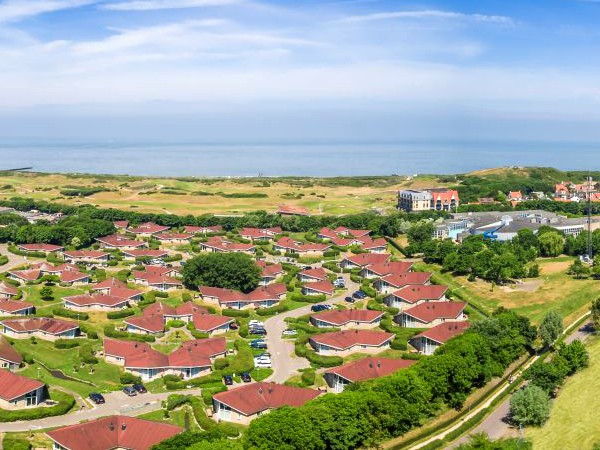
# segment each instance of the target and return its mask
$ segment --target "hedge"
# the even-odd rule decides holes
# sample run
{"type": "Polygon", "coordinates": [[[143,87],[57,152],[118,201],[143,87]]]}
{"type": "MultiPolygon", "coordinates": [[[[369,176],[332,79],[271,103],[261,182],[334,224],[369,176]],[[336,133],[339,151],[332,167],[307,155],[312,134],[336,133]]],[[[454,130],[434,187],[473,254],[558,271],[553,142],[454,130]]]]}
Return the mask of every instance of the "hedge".
{"type": "Polygon", "coordinates": [[[286,305],[281,303],[274,306],[267,308],[260,308],[256,309],[256,311],[257,315],[262,316],[267,316],[276,314],[287,311],[290,308],[286,305]]]}
{"type": "Polygon", "coordinates": [[[155,342],[155,337],[151,335],[146,335],[131,333],[123,331],[116,330],[115,326],[111,324],[104,326],[104,334],[106,337],[144,342],[155,342]]]}
{"type": "Polygon", "coordinates": [[[326,300],[326,295],[323,294],[319,295],[312,296],[308,295],[304,295],[300,293],[294,293],[292,294],[291,295],[291,300],[299,302],[312,303],[318,303],[322,302],[326,300]]]}
{"type": "Polygon", "coordinates": [[[250,314],[251,313],[247,310],[239,310],[233,309],[227,308],[229,309],[223,309],[222,311],[222,315],[230,317],[239,317],[248,318],[250,314]]]}
{"type": "Polygon", "coordinates": [[[137,383],[141,383],[141,377],[132,374],[128,372],[125,372],[120,375],[120,383],[124,385],[132,384],[137,383]]]}
{"type": "Polygon", "coordinates": [[[53,344],[55,348],[60,349],[68,349],[76,347],[80,345],[80,344],[77,340],[71,339],[57,339],[53,344]]]}
{"type": "Polygon", "coordinates": [[[2,448],[9,450],[30,450],[31,446],[28,440],[23,438],[19,438],[15,436],[11,436],[10,434],[6,434],[2,442],[2,448]]]}
{"type": "Polygon", "coordinates": [[[119,311],[111,312],[107,313],[107,318],[110,319],[119,319],[135,315],[135,310],[132,308],[128,308],[119,311]]]}
{"type": "Polygon", "coordinates": [[[20,410],[4,410],[0,409],[0,422],[29,421],[54,416],[63,415],[70,411],[75,404],[75,400],[72,396],[60,391],[52,391],[49,398],[58,402],[56,405],[48,407],[43,407],[20,410]]]}
{"type": "Polygon", "coordinates": [[[91,345],[87,344],[86,345],[82,345],[79,350],[79,355],[82,361],[87,364],[97,364],[98,360],[94,355],[91,345]]]}
{"type": "Polygon", "coordinates": [[[82,320],[89,320],[89,315],[84,312],[75,312],[60,306],[53,308],[52,312],[54,315],[71,319],[82,320]]]}
{"type": "Polygon", "coordinates": [[[92,328],[89,324],[84,323],[80,323],[79,326],[81,332],[85,334],[88,339],[98,339],[98,334],[96,330],[92,328]]]}

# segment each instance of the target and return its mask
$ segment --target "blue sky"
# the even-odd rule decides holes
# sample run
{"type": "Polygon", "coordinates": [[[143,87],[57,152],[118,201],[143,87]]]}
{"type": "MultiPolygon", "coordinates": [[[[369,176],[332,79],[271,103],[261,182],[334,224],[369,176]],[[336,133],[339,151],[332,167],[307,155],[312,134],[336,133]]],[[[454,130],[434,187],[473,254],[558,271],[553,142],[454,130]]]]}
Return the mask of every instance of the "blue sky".
{"type": "Polygon", "coordinates": [[[394,0],[0,0],[0,138],[111,138],[181,140],[313,140],[386,141],[420,139],[481,139],[600,140],[599,20],[600,1],[566,0],[414,1],[394,0]]]}

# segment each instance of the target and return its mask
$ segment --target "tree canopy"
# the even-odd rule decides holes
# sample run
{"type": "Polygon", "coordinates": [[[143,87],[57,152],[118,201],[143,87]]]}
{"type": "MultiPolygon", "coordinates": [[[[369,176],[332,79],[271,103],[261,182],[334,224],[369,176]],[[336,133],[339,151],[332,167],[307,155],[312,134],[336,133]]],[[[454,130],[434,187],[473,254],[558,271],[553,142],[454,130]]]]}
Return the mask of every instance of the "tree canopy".
{"type": "Polygon", "coordinates": [[[206,253],[194,257],[185,262],[183,270],[183,281],[186,286],[191,289],[196,289],[201,285],[217,287],[238,290],[244,292],[248,292],[256,288],[260,280],[261,269],[250,256],[242,253],[206,253]]]}
{"type": "Polygon", "coordinates": [[[543,344],[547,347],[551,346],[561,334],[564,328],[563,321],[562,317],[555,311],[549,311],[544,317],[540,324],[538,332],[543,344]]]}
{"type": "Polygon", "coordinates": [[[517,391],[510,399],[510,410],[512,418],[515,423],[525,426],[539,426],[544,424],[549,417],[550,411],[550,406],[549,399],[546,392],[538,386],[530,384],[524,388],[517,391]]]}

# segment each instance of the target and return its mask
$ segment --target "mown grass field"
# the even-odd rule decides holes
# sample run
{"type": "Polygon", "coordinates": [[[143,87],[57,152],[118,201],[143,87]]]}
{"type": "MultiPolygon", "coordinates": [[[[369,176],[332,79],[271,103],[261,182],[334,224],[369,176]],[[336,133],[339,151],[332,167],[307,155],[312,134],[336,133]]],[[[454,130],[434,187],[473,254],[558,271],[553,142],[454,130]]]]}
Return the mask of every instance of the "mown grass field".
{"type": "Polygon", "coordinates": [[[373,209],[394,209],[397,189],[433,187],[446,185],[432,176],[420,176],[414,179],[403,177],[357,177],[324,179],[310,178],[236,178],[229,179],[150,178],[119,176],[70,175],[27,173],[14,173],[0,175],[0,200],[17,196],[70,204],[92,204],[102,207],[109,207],[146,212],[184,214],[223,213],[239,213],[258,210],[274,211],[282,204],[308,207],[312,214],[348,214],[367,211],[373,209]],[[60,194],[63,190],[76,187],[107,188],[107,192],[100,192],[87,197],[70,197],[60,194]],[[261,195],[255,198],[232,198],[226,196],[231,195],[261,195]]]}
{"type": "Polygon", "coordinates": [[[600,376],[600,337],[590,337],[587,346],[590,353],[590,366],[574,376],[569,378],[553,402],[549,421],[541,428],[526,429],[526,437],[533,442],[534,449],[545,450],[568,450],[572,449],[583,450],[591,450],[596,444],[600,444],[600,420],[598,420],[598,412],[600,408],[600,396],[598,396],[598,380],[600,376]]]}

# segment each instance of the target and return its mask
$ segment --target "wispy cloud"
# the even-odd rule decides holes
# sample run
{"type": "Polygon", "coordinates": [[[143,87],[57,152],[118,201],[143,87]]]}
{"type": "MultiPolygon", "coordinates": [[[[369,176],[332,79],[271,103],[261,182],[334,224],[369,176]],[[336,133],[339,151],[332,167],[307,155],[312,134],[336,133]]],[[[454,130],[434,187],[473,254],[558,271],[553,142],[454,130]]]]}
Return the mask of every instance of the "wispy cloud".
{"type": "Polygon", "coordinates": [[[419,10],[417,11],[399,11],[383,12],[361,15],[357,15],[345,17],[339,20],[339,22],[352,23],[369,22],[385,20],[402,19],[430,19],[455,20],[481,22],[509,25],[513,25],[514,21],[510,17],[497,15],[469,14],[449,11],[435,10],[419,10]]]}
{"type": "Polygon", "coordinates": [[[117,11],[148,11],[157,10],[178,9],[195,8],[215,6],[223,6],[241,2],[243,0],[132,0],[134,1],[113,2],[104,4],[99,7],[102,9],[117,11]]]}
{"type": "Polygon", "coordinates": [[[0,4],[0,23],[5,22],[16,22],[23,19],[43,14],[67,9],[76,8],[98,2],[96,0],[6,0],[0,4]]]}

